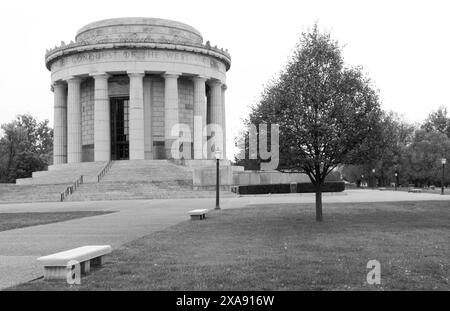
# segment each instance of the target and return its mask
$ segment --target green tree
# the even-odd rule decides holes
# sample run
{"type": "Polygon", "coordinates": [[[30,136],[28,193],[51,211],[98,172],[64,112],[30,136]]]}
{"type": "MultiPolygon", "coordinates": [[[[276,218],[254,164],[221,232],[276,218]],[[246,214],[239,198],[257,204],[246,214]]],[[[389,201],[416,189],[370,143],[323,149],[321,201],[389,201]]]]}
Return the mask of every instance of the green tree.
{"type": "Polygon", "coordinates": [[[432,111],[428,116],[424,123],[423,122],[422,128],[428,132],[432,132],[433,131],[441,133],[446,135],[450,138],[450,119],[447,115],[448,113],[447,109],[443,105],[436,110],[437,111],[432,111]]]}
{"type": "MultiPolygon", "coordinates": [[[[402,171],[406,174],[409,181],[417,186],[436,184],[441,185],[441,158],[450,156],[450,138],[443,134],[435,131],[429,132],[422,130],[416,130],[413,141],[406,151],[402,163],[402,171]]],[[[450,171],[448,165],[447,167],[446,176],[449,177],[450,171]]]]}
{"type": "Polygon", "coordinates": [[[316,221],[322,221],[322,187],[326,177],[340,164],[357,164],[373,155],[372,148],[379,141],[381,133],[381,119],[382,113],[379,105],[377,92],[373,88],[369,79],[365,77],[360,67],[346,67],[341,54],[342,49],[336,41],[332,40],[329,33],[320,33],[316,24],[311,31],[303,34],[294,54],[278,78],[274,79],[266,88],[259,103],[253,108],[248,121],[254,124],[266,123],[279,125],[280,133],[280,163],[279,170],[299,171],[307,174],[316,189],[316,221]]]}
{"type": "Polygon", "coordinates": [[[395,181],[395,172],[400,170],[402,159],[413,140],[415,131],[416,130],[415,126],[402,119],[397,113],[391,111],[389,112],[384,112],[381,123],[382,132],[381,133],[381,138],[375,149],[377,154],[376,159],[366,165],[366,173],[369,174],[375,168],[375,176],[372,176],[377,179],[379,186],[388,186],[393,181],[395,181]]]}
{"type": "Polygon", "coordinates": [[[16,119],[9,123],[2,125],[3,135],[0,139],[0,182],[14,182],[18,178],[30,177],[32,172],[42,170],[51,164],[52,159],[53,137],[53,131],[48,125],[48,120],[39,122],[32,116],[28,114],[19,115],[16,119]]]}

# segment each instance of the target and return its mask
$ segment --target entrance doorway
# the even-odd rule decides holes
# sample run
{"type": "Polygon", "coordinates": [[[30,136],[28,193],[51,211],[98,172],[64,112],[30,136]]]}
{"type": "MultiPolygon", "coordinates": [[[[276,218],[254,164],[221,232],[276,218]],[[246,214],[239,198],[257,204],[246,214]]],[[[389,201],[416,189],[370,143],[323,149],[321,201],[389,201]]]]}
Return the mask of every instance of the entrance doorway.
{"type": "Polygon", "coordinates": [[[111,160],[129,160],[129,97],[116,97],[110,99],[111,141],[111,160]]]}

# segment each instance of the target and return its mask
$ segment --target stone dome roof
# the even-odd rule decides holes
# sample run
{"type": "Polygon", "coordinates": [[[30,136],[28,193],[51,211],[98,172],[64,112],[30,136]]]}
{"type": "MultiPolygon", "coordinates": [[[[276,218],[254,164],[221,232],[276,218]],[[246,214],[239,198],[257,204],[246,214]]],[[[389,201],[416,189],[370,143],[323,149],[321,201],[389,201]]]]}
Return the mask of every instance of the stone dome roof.
{"type": "Polygon", "coordinates": [[[77,33],[76,38],[76,42],[80,42],[94,40],[115,40],[119,41],[136,39],[140,40],[144,39],[148,40],[181,43],[187,43],[196,45],[204,43],[201,33],[191,26],[175,21],[163,19],[137,17],[139,18],[116,18],[103,20],[91,23],[81,28],[77,33]]]}

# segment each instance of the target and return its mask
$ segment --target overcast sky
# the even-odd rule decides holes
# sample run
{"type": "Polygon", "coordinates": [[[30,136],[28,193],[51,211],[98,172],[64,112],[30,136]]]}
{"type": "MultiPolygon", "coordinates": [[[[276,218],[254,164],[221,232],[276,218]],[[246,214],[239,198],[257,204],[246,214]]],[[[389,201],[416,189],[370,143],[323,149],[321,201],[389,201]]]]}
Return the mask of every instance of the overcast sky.
{"type": "Polygon", "coordinates": [[[46,49],[74,39],[77,30],[86,24],[98,20],[117,17],[153,17],[171,19],[189,24],[201,32],[205,41],[210,40],[212,45],[227,48],[232,55],[232,64],[227,76],[228,89],[226,94],[228,138],[228,151],[232,146],[233,138],[241,127],[241,120],[249,111],[248,106],[256,102],[265,83],[280,70],[292,53],[301,33],[318,21],[320,28],[331,31],[333,37],[345,45],[344,57],[347,64],[362,65],[379,90],[383,108],[404,114],[407,119],[414,122],[423,120],[430,111],[442,105],[450,108],[449,94],[450,82],[450,4],[446,1],[288,1],[283,0],[261,1],[227,0],[219,1],[175,0],[117,1],[111,0],[41,1],[1,0],[0,5],[0,60],[1,64],[0,85],[1,102],[0,123],[10,122],[17,114],[29,112],[41,120],[47,118],[53,123],[53,95],[50,89],[50,74],[44,66],[44,55],[46,49]]]}

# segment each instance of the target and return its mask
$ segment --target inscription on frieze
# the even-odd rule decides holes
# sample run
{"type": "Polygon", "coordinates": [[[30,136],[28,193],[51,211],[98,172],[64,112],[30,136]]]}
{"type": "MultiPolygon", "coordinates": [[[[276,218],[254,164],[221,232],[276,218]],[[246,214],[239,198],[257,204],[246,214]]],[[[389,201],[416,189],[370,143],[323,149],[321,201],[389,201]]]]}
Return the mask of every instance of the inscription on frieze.
{"type": "Polygon", "coordinates": [[[174,62],[190,64],[195,64],[211,68],[222,71],[225,71],[225,66],[220,62],[208,56],[201,55],[187,52],[160,50],[125,49],[123,50],[108,50],[92,52],[86,52],[77,54],[59,59],[54,65],[53,69],[68,67],[82,64],[86,64],[99,62],[118,61],[159,61],[174,62]]]}

